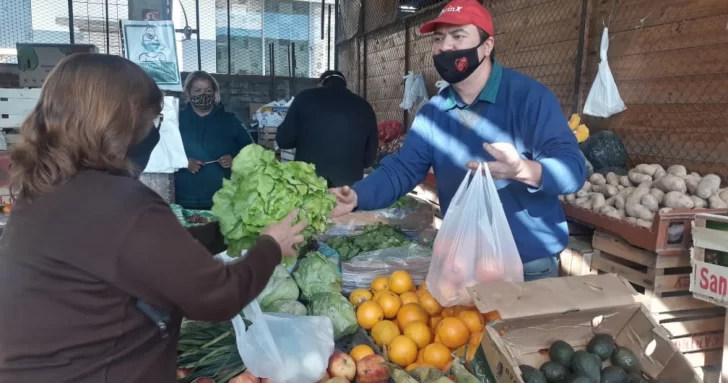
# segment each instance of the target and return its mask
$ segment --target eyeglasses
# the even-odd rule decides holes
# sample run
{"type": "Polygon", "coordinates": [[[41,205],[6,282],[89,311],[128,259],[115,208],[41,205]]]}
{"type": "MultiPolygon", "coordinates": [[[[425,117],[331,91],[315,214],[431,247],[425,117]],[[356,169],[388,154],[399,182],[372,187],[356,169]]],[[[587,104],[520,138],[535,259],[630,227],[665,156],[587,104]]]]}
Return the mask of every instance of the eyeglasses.
{"type": "Polygon", "coordinates": [[[160,129],[163,121],[164,116],[161,114],[155,118],[153,122],[154,126],[156,129],[160,129]]]}

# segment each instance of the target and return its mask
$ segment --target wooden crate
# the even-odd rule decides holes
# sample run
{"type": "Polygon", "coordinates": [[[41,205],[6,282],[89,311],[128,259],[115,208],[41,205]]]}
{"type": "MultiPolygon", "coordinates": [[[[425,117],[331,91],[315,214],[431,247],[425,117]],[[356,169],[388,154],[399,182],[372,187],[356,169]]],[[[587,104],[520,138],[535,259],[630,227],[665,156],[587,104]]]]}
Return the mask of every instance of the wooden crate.
{"type": "Polygon", "coordinates": [[[621,240],[600,232],[595,232],[592,244],[594,251],[592,258],[592,269],[599,273],[615,273],[631,282],[639,292],[644,293],[643,302],[658,322],[667,330],[677,347],[695,367],[709,366],[720,363],[724,338],[724,327],[725,309],[713,305],[693,298],[689,290],[691,269],[689,255],[663,256],[632,246],[621,240]]]}
{"type": "Polygon", "coordinates": [[[24,120],[36,105],[40,96],[40,89],[0,89],[0,128],[18,128],[24,120]]]}
{"type": "Polygon", "coordinates": [[[259,130],[258,135],[259,141],[260,139],[267,140],[274,140],[276,139],[277,131],[277,127],[264,127],[259,130]]]}
{"type": "Polygon", "coordinates": [[[597,273],[591,269],[592,256],[594,251],[592,247],[592,236],[570,236],[567,248],[561,252],[559,259],[560,269],[560,276],[582,276],[597,273]]]}
{"type": "Polygon", "coordinates": [[[276,146],[275,139],[264,139],[259,137],[258,140],[258,144],[266,148],[274,151],[276,146]]]}

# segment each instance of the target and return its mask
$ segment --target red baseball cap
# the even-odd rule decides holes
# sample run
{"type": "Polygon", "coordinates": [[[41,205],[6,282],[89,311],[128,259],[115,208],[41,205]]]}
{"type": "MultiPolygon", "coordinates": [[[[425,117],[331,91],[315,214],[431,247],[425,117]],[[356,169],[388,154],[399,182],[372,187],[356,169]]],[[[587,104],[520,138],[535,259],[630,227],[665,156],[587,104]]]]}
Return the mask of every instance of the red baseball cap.
{"type": "Polygon", "coordinates": [[[495,35],[492,18],[490,12],[476,0],[454,0],[446,5],[436,19],[427,22],[420,27],[420,33],[424,34],[433,32],[439,24],[463,25],[472,24],[486,32],[491,36],[495,35]]]}

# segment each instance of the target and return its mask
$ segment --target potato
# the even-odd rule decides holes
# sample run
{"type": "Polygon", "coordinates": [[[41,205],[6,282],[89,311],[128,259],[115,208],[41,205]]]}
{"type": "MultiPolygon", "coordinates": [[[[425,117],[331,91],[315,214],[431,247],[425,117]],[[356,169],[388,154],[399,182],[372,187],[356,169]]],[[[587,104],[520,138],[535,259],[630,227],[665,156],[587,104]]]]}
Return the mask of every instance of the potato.
{"type": "Polygon", "coordinates": [[[663,203],[665,193],[661,190],[660,189],[652,188],[649,193],[654,197],[655,197],[659,205],[663,203]]]}
{"type": "Polygon", "coordinates": [[[648,175],[652,177],[658,169],[659,165],[638,164],[633,170],[634,170],[642,174],[648,175]]]}
{"type": "Polygon", "coordinates": [[[630,178],[627,176],[620,176],[619,179],[620,186],[621,185],[625,187],[629,187],[633,186],[631,180],[630,182],[630,178]]]}
{"type": "Polygon", "coordinates": [[[653,213],[658,211],[659,209],[659,203],[655,197],[651,194],[646,194],[648,195],[643,196],[641,200],[641,204],[653,213]]]}
{"type": "Polygon", "coordinates": [[[728,203],[728,189],[725,189],[718,192],[719,197],[723,200],[723,201],[728,203]]]}
{"type": "Polygon", "coordinates": [[[687,175],[687,169],[682,165],[673,165],[668,168],[666,172],[668,173],[666,174],[673,175],[679,177],[686,177],[687,175]]]}
{"type": "Polygon", "coordinates": [[[601,210],[606,204],[604,195],[600,194],[593,194],[591,197],[591,209],[596,212],[600,212],[601,210]]]}
{"type": "Polygon", "coordinates": [[[635,204],[639,204],[643,196],[649,194],[650,188],[647,184],[643,184],[635,188],[626,198],[626,202],[627,204],[631,203],[635,204]]]}
{"type": "Polygon", "coordinates": [[[602,209],[601,213],[612,218],[619,220],[623,218],[620,214],[620,210],[618,210],[615,208],[610,206],[606,206],[602,209]]]}
{"type": "Polygon", "coordinates": [[[696,176],[697,173],[691,173],[691,174],[687,176],[684,180],[686,184],[687,190],[690,194],[695,194],[699,183],[700,183],[701,179],[702,178],[698,175],[696,176]]]}
{"type": "Polygon", "coordinates": [[[641,219],[638,219],[637,221],[637,225],[643,227],[650,229],[652,226],[653,223],[654,222],[641,219]]]}
{"type": "Polygon", "coordinates": [[[617,196],[615,198],[615,207],[618,209],[624,209],[626,202],[627,197],[633,192],[635,188],[633,187],[628,187],[623,190],[619,192],[617,196]]]}
{"type": "Polygon", "coordinates": [[[638,172],[634,170],[630,170],[628,173],[628,177],[632,184],[639,185],[643,184],[644,183],[651,183],[652,181],[652,177],[648,175],[638,172]]]}
{"type": "Polygon", "coordinates": [[[664,207],[660,209],[658,213],[662,214],[665,213],[671,212],[673,210],[672,208],[664,207]]]}
{"type": "Polygon", "coordinates": [[[692,209],[694,206],[694,202],[686,195],[682,193],[675,191],[669,191],[665,196],[663,203],[665,207],[676,209],[692,209]]]}
{"type": "Polygon", "coordinates": [[[687,191],[687,189],[685,181],[677,176],[668,174],[655,182],[654,187],[661,190],[666,193],[672,192],[674,191],[683,194],[687,191]]]}
{"type": "Polygon", "coordinates": [[[633,217],[627,217],[626,219],[630,224],[637,225],[638,219],[633,217]]]}
{"type": "Polygon", "coordinates": [[[654,165],[658,167],[654,174],[653,175],[653,180],[656,180],[666,175],[667,174],[665,169],[660,165],[654,165]]]}
{"type": "Polygon", "coordinates": [[[597,186],[605,185],[607,182],[605,178],[602,174],[598,173],[595,173],[590,176],[589,181],[594,185],[599,185],[597,186]]]}
{"type": "Polygon", "coordinates": [[[654,213],[644,206],[638,203],[632,203],[628,202],[625,207],[626,214],[632,217],[636,218],[650,221],[654,219],[654,213]]]}
{"type": "Polygon", "coordinates": [[[576,195],[574,194],[570,194],[565,196],[565,199],[567,202],[572,204],[575,203],[576,199],[576,195]]]}
{"type": "Polygon", "coordinates": [[[581,198],[577,199],[577,206],[584,209],[591,210],[593,205],[593,200],[589,197],[583,197],[585,198],[581,198]],[[582,200],[581,201],[581,202],[578,201],[582,200]]]}
{"type": "Polygon", "coordinates": [[[615,186],[604,184],[606,185],[594,186],[593,185],[592,191],[597,192],[595,193],[600,193],[606,197],[609,198],[617,195],[619,191],[615,186]]]}
{"type": "Polygon", "coordinates": [[[607,206],[614,207],[614,203],[615,203],[616,196],[614,196],[607,199],[606,198],[605,205],[607,206]]]}
{"type": "Polygon", "coordinates": [[[708,199],[719,190],[721,181],[720,177],[714,174],[708,174],[701,179],[698,184],[696,190],[695,195],[703,199],[708,199]]]}
{"type": "Polygon", "coordinates": [[[620,184],[620,185],[617,186],[618,190],[621,191],[625,189],[626,187],[620,184]]]}
{"type": "Polygon", "coordinates": [[[708,203],[703,199],[697,196],[694,195],[689,197],[693,202],[694,204],[694,208],[697,209],[702,209],[707,207],[708,203]]]}
{"type": "Polygon", "coordinates": [[[718,194],[713,194],[713,195],[709,197],[708,202],[710,208],[713,209],[724,209],[728,208],[728,203],[722,199],[720,197],[718,194]]]}
{"type": "Polygon", "coordinates": [[[587,201],[589,201],[589,197],[577,197],[574,203],[578,206],[582,204],[587,201]]]}
{"type": "Polygon", "coordinates": [[[607,185],[608,184],[616,187],[620,185],[620,176],[612,172],[608,172],[606,176],[607,185]]]}

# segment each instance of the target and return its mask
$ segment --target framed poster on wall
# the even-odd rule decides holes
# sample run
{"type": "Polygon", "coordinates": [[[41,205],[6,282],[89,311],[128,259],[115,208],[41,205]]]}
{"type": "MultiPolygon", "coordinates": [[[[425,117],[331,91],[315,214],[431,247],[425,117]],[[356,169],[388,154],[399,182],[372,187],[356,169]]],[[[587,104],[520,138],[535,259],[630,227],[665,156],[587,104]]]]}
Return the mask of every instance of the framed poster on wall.
{"type": "Polygon", "coordinates": [[[122,26],[125,57],[142,67],[156,82],[162,90],[182,91],[181,77],[177,60],[175,33],[173,21],[139,21],[127,20],[122,22],[122,26]]]}

